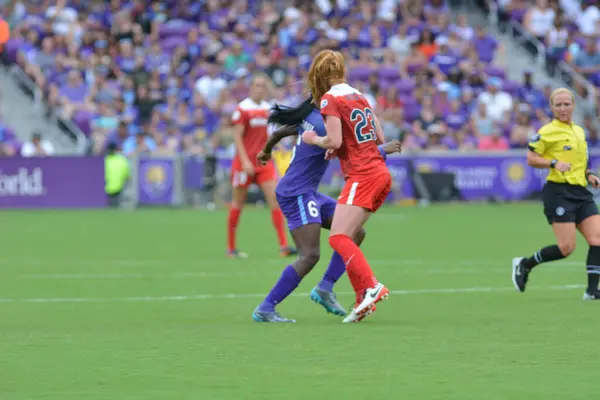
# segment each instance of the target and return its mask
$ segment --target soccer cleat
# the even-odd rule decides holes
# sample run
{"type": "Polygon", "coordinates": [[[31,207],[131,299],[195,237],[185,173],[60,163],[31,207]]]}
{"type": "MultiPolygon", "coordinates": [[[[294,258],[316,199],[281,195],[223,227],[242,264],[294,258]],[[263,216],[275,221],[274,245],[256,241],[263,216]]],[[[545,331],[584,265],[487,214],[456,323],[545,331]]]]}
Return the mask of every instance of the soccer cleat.
{"type": "Polygon", "coordinates": [[[600,300],[600,291],[597,290],[596,292],[590,293],[586,291],[583,296],[583,300],[600,300]]]}
{"type": "Polygon", "coordinates": [[[312,301],[324,307],[327,312],[335,315],[344,316],[348,313],[346,311],[337,300],[336,295],[332,292],[325,291],[316,287],[311,290],[310,297],[312,301]]]}
{"type": "Polygon", "coordinates": [[[376,310],[376,305],[373,305],[361,314],[356,313],[356,308],[355,306],[347,317],[343,319],[342,323],[357,323],[361,321],[365,318],[373,314],[376,310]]]}
{"type": "Polygon", "coordinates": [[[283,257],[289,257],[294,256],[298,254],[298,252],[295,248],[291,247],[285,247],[280,249],[280,256],[283,257]]]}
{"type": "Polygon", "coordinates": [[[355,310],[358,315],[362,314],[364,310],[369,308],[380,301],[387,299],[389,296],[389,291],[382,283],[378,283],[374,288],[370,288],[366,289],[362,302],[356,306],[355,310]]]}
{"type": "Polygon", "coordinates": [[[523,267],[523,263],[524,257],[516,257],[518,258],[513,258],[512,263],[512,280],[515,287],[520,293],[525,291],[529,273],[531,271],[524,266],[523,267]]]}
{"type": "Polygon", "coordinates": [[[241,252],[237,250],[228,250],[227,255],[227,257],[231,258],[235,258],[246,259],[249,257],[247,253],[241,252]]]}
{"type": "Polygon", "coordinates": [[[279,313],[275,311],[267,312],[260,311],[258,307],[254,311],[252,315],[253,320],[256,322],[279,323],[295,323],[295,320],[289,319],[282,317],[279,313]]]}

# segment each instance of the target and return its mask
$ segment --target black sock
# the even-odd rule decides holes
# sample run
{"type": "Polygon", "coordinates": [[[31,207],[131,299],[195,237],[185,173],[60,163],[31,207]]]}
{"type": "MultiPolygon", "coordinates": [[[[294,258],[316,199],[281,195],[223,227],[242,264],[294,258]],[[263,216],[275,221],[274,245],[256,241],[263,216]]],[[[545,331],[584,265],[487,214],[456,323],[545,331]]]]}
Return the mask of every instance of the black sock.
{"type": "Polygon", "coordinates": [[[531,269],[539,264],[559,260],[565,258],[560,249],[557,245],[551,245],[543,248],[535,253],[530,257],[523,260],[522,263],[527,269],[531,269]]]}
{"type": "Polygon", "coordinates": [[[595,293],[598,289],[598,285],[600,277],[600,246],[590,246],[588,253],[587,260],[587,266],[588,284],[587,293],[595,293]]]}

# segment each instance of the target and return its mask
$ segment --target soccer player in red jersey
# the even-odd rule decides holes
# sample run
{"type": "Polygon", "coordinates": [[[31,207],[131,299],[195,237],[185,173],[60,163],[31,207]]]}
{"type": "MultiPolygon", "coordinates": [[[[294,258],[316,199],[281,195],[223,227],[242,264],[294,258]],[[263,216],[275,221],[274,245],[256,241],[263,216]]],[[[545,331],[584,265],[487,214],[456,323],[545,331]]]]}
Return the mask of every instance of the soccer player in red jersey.
{"type": "Polygon", "coordinates": [[[338,157],[346,182],[336,206],[330,231],[329,242],[331,246],[344,260],[349,278],[356,293],[356,303],[351,313],[345,318],[343,322],[358,322],[369,310],[373,311],[376,303],[388,297],[389,291],[385,286],[377,281],[363,253],[352,239],[370,217],[384,202],[391,188],[391,176],[377,145],[384,141],[382,128],[364,95],[354,88],[345,83],[346,70],[345,61],[341,53],[330,50],[324,50],[319,53],[313,61],[308,74],[309,86],[313,96],[325,120],[327,135],[319,138],[314,131],[304,132],[302,136],[303,141],[329,150],[330,157],[333,153],[338,157]]]}
{"type": "Polygon", "coordinates": [[[247,254],[238,251],[236,245],[236,231],[241,211],[246,201],[248,188],[253,183],[259,185],[271,210],[272,221],[277,233],[281,256],[287,256],[296,254],[295,249],[288,247],[284,216],[279,208],[275,194],[277,175],[275,167],[272,161],[263,166],[256,165],[257,155],[264,147],[268,139],[267,129],[270,105],[264,100],[267,92],[267,77],[260,75],[256,75],[251,84],[249,97],[239,103],[232,117],[232,121],[235,126],[235,130],[233,134],[236,150],[236,155],[232,163],[232,200],[228,218],[228,256],[233,257],[246,258],[247,254]]]}

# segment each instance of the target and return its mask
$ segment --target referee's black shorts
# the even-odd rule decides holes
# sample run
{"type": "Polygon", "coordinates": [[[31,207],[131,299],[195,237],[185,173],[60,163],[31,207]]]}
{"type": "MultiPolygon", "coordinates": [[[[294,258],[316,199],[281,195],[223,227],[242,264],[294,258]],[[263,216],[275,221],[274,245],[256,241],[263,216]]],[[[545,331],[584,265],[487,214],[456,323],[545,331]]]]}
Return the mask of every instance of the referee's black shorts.
{"type": "Polygon", "coordinates": [[[578,224],[591,216],[599,213],[593,195],[586,187],[564,183],[547,182],[543,189],[543,196],[544,212],[547,218],[549,224],[565,222],[572,222],[578,224]]]}

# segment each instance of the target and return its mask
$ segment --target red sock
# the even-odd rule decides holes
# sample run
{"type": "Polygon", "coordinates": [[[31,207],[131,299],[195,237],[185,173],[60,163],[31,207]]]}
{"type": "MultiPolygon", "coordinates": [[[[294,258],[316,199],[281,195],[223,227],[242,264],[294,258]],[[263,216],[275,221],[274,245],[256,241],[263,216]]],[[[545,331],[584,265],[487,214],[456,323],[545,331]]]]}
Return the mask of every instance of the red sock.
{"type": "Polygon", "coordinates": [[[231,251],[236,250],[236,232],[239,219],[241,211],[239,208],[230,208],[227,224],[228,224],[227,240],[228,242],[228,250],[231,251]]]}
{"type": "Polygon", "coordinates": [[[358,275],[356,275],[356,271],[355,271],[351,269],[347,269],[347,275],[351,284],[356,295],[356,303],[358,304],[362,301],[362,297],[365,289],[366,289],[362,284],[358,275]]]}
{"type": "Polygon", "coordinates": [[[364,255],[358,246],[346,235],[335,235],[329,237],[330,246],[340,255],[346,264],[346,268],[349,278],[358,298],[362,296],[364,289],[373,287],[378,283],[364,255]]]}
{"type": "Polygon", "coordinates": [[[275,227],[278,238],[279,243],[281,248],[288,247],[288,242],[287,237],[285,229],[285,220],[283,214],[279,208],[272,210],[271,214],[273,226],[275,227]]]}

